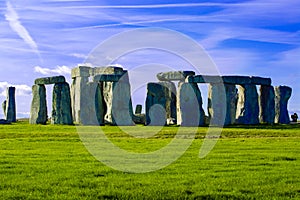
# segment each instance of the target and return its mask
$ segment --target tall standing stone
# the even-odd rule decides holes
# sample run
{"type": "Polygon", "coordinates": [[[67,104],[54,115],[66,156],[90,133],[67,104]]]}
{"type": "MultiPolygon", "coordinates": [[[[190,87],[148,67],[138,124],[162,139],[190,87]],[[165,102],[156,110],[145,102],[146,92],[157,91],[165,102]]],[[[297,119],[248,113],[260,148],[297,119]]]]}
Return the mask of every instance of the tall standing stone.
{"type": "Polygon", "coordinates": [[[202,106],[203,105],[201,93],[196,83],[189,83],[179,82],[178,92],[177,99],[177,124],[183,126],[189,126],[193,127],[202,126],[205,124],[205,114],[203,109],[202,106]]]}
{"type": "Polygon", "coordinates": [[[73,124],[72,112],[71,105],[70,88],[68,83],[56,83],[54,86],[53,90],[52,111],[52,124],[58,124],[69,125],[73,124]]]}
{"type": "Polygon", "coordinates": [[[166,81],[162,82],[156,83],[148,83],[147,86],[146,110],[146,124],[149,125],[159,126],[164,125],[166,124],[166,120],[172,118],[176,120],[176,89],[174,83],[166,81]]]}
{"type": "Polygon", "coordinates": [[[275,94],[274,87],[272,86],[265,85],[261,85],[260,89],[259,104],[259,119],[260,123],[274,124],[275,114],[275,94]]]}
{"type": "Polygon", "coordinates": [[[46,90],[45,85],[33,85],[32,90],[33,100],[32,98],[30,117],[30,121],[29,119],[30,124],[46,124],[47,120],[47,111],[46,94],[46,90]]]}
{"type": "Polygon", "coordinates": [[[292,89],[290,87],[286,86],[277,86],[279,87],[275,87],[275,123],[285,124],[289,124],[290,122],[290,120],[287,107],[289,98],[290,98],[292,93],[292,89]]]}
{"type": "Polygon", "coordinates": [[[2,107],[5,118],[6,116],[6,112],[7,100],[4,100],[2,104],[2,107]]]}
{"type": "Polygon", "coordinates": [[[9,122],[16,122],[16,110],[15,93],[15,87],[8,87],[7,90],[6,108],[6,120],[9,122]]]}
{"type": "Polygon", "coordinates": [[[230,84],[224,84],[225,88],[226,96],[226,107],[227,105],[226,114],[225,123],[223,124],[227,125],[234,124],[236,120],[237,101],[237,99],[238,97],[236,85],[230,84]]]}
{"type": "Polygon", "coordinates": [[[219,126],[223,126],[225,121],[227,106],[226,97],[225,88],[223,84],[209,84],[208,91],[208,112],[210,120],[210,124],[213,125],[219,126]]]}
{"type": "Polygon", "coordinates": [[[259,112],[258,95],[256,85],[252,84],[244,84],[246,85],[241,85],[239,86],[238,95],[237,114],[236,112],[237,123],[240,124],[258,124],[259,122],[259,112]]]}

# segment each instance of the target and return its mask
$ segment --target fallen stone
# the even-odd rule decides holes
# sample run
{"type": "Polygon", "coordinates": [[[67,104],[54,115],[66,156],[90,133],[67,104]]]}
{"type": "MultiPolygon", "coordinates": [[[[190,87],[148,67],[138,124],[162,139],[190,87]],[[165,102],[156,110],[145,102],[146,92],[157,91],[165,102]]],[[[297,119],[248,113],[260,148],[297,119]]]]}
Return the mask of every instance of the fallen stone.
{"type": "Polygon", "coordinates": [[[32,93],[33,97],[31,105],[30,119],[29,122],[31,124],[46,124],[47,120],[47,112],[46,93],[46,89],[44,85],[34,85],[32,88],[32,93]]]}
{"type": "Polygon", "coordinates": [[[195,75],[195,72],[193,71],[172,71],[170,72],[162,72],[157,74],[157,77],[159,81],[183,81],[186,77],[191,75],[195,75]]]}
{"type": "Polygon", "coordinates": [[[260,123],[274,124],[275,114],[275,94],[274,87],[272,86],[265,85],[261,85],[260,89],[259,102],[259,119],[260,123]]]}
{"type": "Polygon", "coordinates": [[[69,84],[67,83],[56,83],[54,86],[53,91],[52,110],[52,116],[51,120],[52,124],[71,125],[73,124],[72,112],[71,105],[71,101],[69,84]]]}
{"type": "Polygon", "coordinates": [[[35,84],[38,85],[45,85],[59,83],[65,83],[66,81],[64,76],[53,76],[55,77],[51,77],[39,78],[35,80],[35,84]]]}
{"type": "Polygon", "coordinates": [[[251,79],[251,84],[259,85],[263,85],[270,86],[272,82],[273,81],[269,78],[265,78],[252,76],[250,77],[251,79]]]}
{"type": "Polygon", "coordinates": [[[237,113],[236,117],[237,121],[236,120],[237,124],[258,124],[259,122],[259,112],[258,95],[256,87],[256,85],[251,84],[247,84],[245,85],[240,85],[238,91],[238,96],[237,113]]]}
{"type": "Polygon", "coordinates": [[[201,93],[196,83],[188,83],[180,82],[179,85],[178,89],[177,102],[177,124],[183,126],[196,127],[205,125],[205,114],[203,109],[202,106],[203,105],[201,93]]]}
{"type": "Polygon", "coordinates": [[[17,88],[13,87],[8,87],[7,90],[6,108],[6,112],[5,110],[6,116],[6,120],[9,122],[16,122],[16,110],[15,93],[15,89],[17,88]]]}
{"type": "Polygon", "coordinates": [[[291,88],[287,86],[277,86],[279,87],[275,87],[275,123],[285,124],[289,124],[290,122],[290,120],[287,107],[288,105],[288,100],[290,99],[292,92],[292,88],[291,88]]]}

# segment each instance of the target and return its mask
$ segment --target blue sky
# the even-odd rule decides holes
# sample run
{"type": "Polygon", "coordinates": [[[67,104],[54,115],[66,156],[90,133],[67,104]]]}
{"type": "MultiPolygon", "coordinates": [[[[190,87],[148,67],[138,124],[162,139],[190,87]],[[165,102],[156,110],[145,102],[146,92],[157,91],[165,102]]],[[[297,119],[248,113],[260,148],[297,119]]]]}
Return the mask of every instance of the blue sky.
{"type": "MultiPolygon", "coordinates": [[[[5,87],[12,85],[17,86],[17,109],[19,117],[29,115],[31,99],[31,87],[35,78],[63,74],[70,80],[70,69],[83,62],[89,54],[97,45],[115,34],[141,27],[158,27],[170,29],[183,33],[200,43],[215,62],[221,74],[226,75],[254,75],[272,78],[274,86],[281,85],[287,85],[293,88],[293,93],[289,103],[289,110],[300,112],[300,85],[299,81],[300,71],[300,1],[294,0],[273,0],[223,1],[219,0],[209,1],[185,1],[181,0],[165,1],[144,0],[140,1],[130,1],[55,0],[1,0],[0,5],[0,58],[1,62],[0,85],[0,101],[5,100],[5,87]]],[[[182,70],[191,68],[186,64],[169,55],[165,56],[157,52],[141,51],[119,60],[120,64],[129,69],[143,65],[143,71],[146,77],[129,77],[143,82],[155,80],[153,72],[164,71],[169,68],[182,70]],[[155,69],[149,63],[161,63],[155,69]]],[[[144,94],[144,88],[134,88],[134,92],[144,94]]],[[[135,101],[139,103],[144,97],[142,95],[135,101]]]]}

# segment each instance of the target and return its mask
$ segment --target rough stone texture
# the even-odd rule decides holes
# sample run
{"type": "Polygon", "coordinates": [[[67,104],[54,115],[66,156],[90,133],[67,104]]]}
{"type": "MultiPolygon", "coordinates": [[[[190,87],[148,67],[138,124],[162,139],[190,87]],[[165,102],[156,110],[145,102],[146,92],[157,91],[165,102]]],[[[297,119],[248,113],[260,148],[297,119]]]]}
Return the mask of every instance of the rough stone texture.
{"type": "Polygon", "coordinates": [[[118,82],[120,79],[121,81],[122,75],[116,75],[100,74],[102,75],[97,75],[93,77],[93,81],[96,82],[118,82]]]}
{"type": "Polygon", "coordinates": [[[196,75],[194,76],[189,76],[186,78],[186,82],[191,83],[222,83],[223,80],[222,80],[221,76],[217,76],[201,75],[196,75]]]}
{"type": "Polygon", "coordinates": [[[223,126],[225,122],[227,105],[226,98],[226,93],[224,85],[225,84],[218,84],[209,84],[208,91],[208,112],[210,120],[210,125],[223,126]]]}
{"type": "Polygon", "coordinates": [[[69,83],[56,83],[54,86],[53,91],[52,110],[52,116],[51,120],[52,124],[56,124],[69,125],[73,124],[72,112],[71,105],[70,88],[68,84],[69,83]]]}
{"type": "Polygon", "coordinates": [[[136,114],[133,116],[133,120],[135,124],[141,124],[145,125],[146,121],[146,115],[144,114],[136,114]]]}
{"type": "Polygon", "coordinates": [[[260,87],[259,106],[259,119],[260,123],[274,124],[275,114],[275,93],[274,88],[273,86],[263,85],[260,87]]]}
{"type": "Polygon", "coordinates": [[[195,72],[193,71],[172,71],[170,72],[162,72],[157,74],[157,79],[160,81],[184,81],[184,79],[188,76],[195,75],[195,72]]]}
{"type": "Polygon", "coordinates": [[[228,84],[224,84],[225,88],[226,96],[226,107],[227,105],[226,112],[226,116],[224,125],[227,125],[234,124],[236,120],[237,101],[238,95],[236,85],[228,84]]]}
{"type": "Polygon", "coordinates": [[[196,83],[186,83],[180,82],[178,87],[177,104],[177,124],[183,126],[190,126],[194,127],[199,126],[203,126],[205,123],[205,114],[201,104],[203,104],[202,99],[201,93],[196,83]]]}
{"type": "Polygon", "coordinates": [[[167,121],[165,120],[170,119],[174,119],[175,122],[176,120],[176,88],[173,82],[160,82],[158,83],[148,83],[147,86],[146,110],[146,125],[150,125],[157,126],[165,125],[167,121]]]}
{"type": "Polygon", "coordinates": [[[223,82],[229,84],[236,84],[240,85],[251,84],[251,77],[245,76],[222,76],[223,82]]]}
{"type": "Polygon", "coordinates": [[[289,98],[290,98],[292,93],[292,89],[290,87],[286,86],[277,86],[279,87],[275,87],[275,123],[285,124],[289,124],[290,122],[290,120],[287,107],[289,98]]]}
{"type": "Polygon", "coordinates": [[[61,83],[65,83],[66,81],[64,76],[53,76],[55,77],[51,77],[39,78],[35,80],[35,84],[38,85],[45,85],[50,84],[61,83]]]}
{"type": "Polygon", "coordinates": [[[9,122],[16,122],[16,109],[15,92],[15,87],[8,87],[7,90],[6,108],[6,120],[9,122]]]}
{"type": "Polygon", "coordinates": [[[95,108],[97,119],[99,125],[104,125],[105,123],[104,118],[106,111],[106,106],[104,101],[103,92],[103,83],[101,82],[97,85],[96,89],[95,100],[95,108]]]}
{"type": "Polygon", "coordinates": [[[238,95],[238,100],[236,117],[237,121],[235,121],[239,124],[258,124],[259,122],[259,112],[258,95],[257,90],[255,85],[249,84],[245,84],[247,85],[243,85],[239,86],[238,95]]]}
{"type": "Polygon", "coordinates": [[[136,104],[135,114],[138,115],[136,114],[141,114],[142,112],[142,105],[138,104],[137,106],[136,104]]]}
{"type": "Polygon", "coordinates": [[[81,65],[77,66],[77,67],[72,69],[71,72],[71,76],[72,78],[81,77],[89,77],[90,75],[90,71],[91,67],[85,66],[79,66],[81,65]]]}
{"type": "Polygon", "coordinates": [[[259,85],[263,85],[270,86],[272,82],[271,79],[272,78],[265,78],[253,76],[251,76],[251,84],[259,85]]]}
{"type": "Polygon", "coordinates": [[[47,112],[46,93],[46,89],[44,85],[34,85],[32,88],[32,93],[33,97],[31,105],[30,120],[29,119],[30,124],[46,124],[47,120],[47,112]]]}
{"type": "Polygon", "coordinates": [[[2,104],[2,108],[3,110],[4,116],[6,116],[6,112],[7,100],[4,100],[2,104]]]}

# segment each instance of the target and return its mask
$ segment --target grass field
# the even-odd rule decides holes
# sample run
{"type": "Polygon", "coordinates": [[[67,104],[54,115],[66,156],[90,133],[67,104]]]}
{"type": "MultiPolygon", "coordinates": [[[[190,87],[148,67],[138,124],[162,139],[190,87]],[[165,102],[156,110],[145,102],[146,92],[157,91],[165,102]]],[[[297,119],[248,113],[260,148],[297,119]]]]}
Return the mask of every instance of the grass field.
{"type": "MultiPolygon", "coordinates": [[[[96,160],[86,149],[80,139],[75,126],[56,126],[52,125],[42,126],[32,126],[25,122],[19,122],[15,124],[0,126],[0,199],[300,199],[300,125],[262,126],[238,126],[224,128],[220,138],[212,151],[203,159],[199,159],[199,150],[208,128],[199,128],[195,139],[190,147],[183,156],[173,163],[165,168],[157,171],[139,174],[116,171],[96,160]]],[[[144,152],[156,150],[169,143],[176,133],[178,127],[165,127],[157,134],[147,139],[131,137],[124,133],[117,127],[106,126],[102,128],[109,138],[117,145],[129,151],[144,152]]]]}

